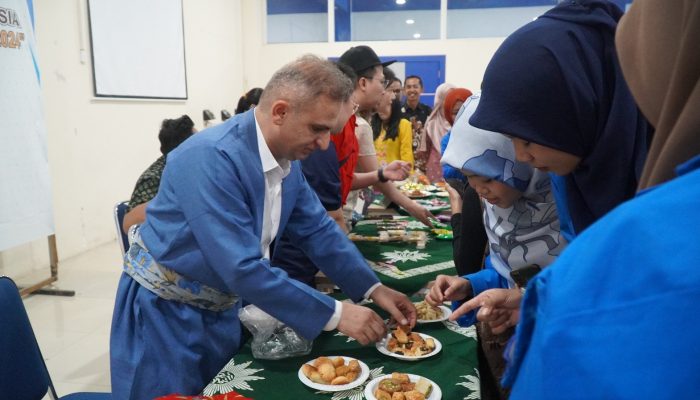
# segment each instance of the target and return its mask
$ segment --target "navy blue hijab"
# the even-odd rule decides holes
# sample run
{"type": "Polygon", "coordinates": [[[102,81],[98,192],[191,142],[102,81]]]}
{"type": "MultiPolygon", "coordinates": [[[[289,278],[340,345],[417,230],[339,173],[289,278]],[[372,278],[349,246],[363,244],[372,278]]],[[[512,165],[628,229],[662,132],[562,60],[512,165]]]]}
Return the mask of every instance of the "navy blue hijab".
{"type": "Polygon", "coordinates": [[[615,29],[622,13],[618,7],[604,0],[579,0],[562,3],[509,36],[496,52],[485,72],[481,102],[469,123],[482,129],[499,132],[581,157],[582,161],[574,171],[565,177],[567,201],[575,231],[579,233],[620,203],[634,196],[647,152],[651,129],[638,109],[622,75],[614,44],[615,29]]]}

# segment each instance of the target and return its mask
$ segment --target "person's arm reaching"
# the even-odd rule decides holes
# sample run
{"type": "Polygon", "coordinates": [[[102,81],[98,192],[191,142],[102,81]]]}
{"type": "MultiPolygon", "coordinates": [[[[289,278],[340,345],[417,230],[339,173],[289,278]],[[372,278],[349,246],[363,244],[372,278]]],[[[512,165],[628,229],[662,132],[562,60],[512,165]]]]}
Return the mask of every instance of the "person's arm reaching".
{"type": "Polygon", "coordinates": [[[133,208],[127,213],[125,215],[122,224],[122,229],[124,233],[128,233],[130,227],[136,224],[140,224],[144,222],[146,217],[146,207],[148,203],[142,203],[133,208]]]}
{"type": "MultiPolygon", "coordinates": [[[[356,190],[380,183],[382,178],[389,181],[400,181],[407,178],[411,170],[411,164],[404,161],[396,160],[380,169],[372,170],[369,172],[354,172],[351,189],[356,190]]],[[[365,157],[375,157],[373,156],[362,156],[365,157]]]]}
{"type": "Polygon", "coordinates": [[[466,302],[453,312],[448,320],[454,321],[460,317],[478,308],[477,320],[488,323],[495,334],[499,334],[516,325],[519,320],[520,312],[520,306],[522,298],[522,293],[520,289],[490,289],[481,293],[477,296],[466,302]]]}
{"type": "MultiPolygon", "coordinates": [[[[383,193],[387,199],[406,209],[407,212],[427,226],[432,226],[430,220],[433,216],[426,208],[421,206],[403,194],[390,182],[377,182],[373,187],[383,193]]],[[[361,171],[372,171],[377,169],[378,163],[375,155],[370,155],[366,156],[362,156],[358,158],[358,165],[357,169],[361,171]]]]}

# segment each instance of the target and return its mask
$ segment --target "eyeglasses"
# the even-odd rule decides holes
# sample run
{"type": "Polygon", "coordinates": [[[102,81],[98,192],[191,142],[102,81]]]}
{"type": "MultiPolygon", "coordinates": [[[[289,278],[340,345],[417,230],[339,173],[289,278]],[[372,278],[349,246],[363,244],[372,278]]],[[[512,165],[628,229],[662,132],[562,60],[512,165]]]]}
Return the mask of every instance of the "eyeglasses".
{"type": "MultiPolygon", "coordinates": [[[[382,79],[384,80],[380,81],[384,89],[387,89],[391,82],[391,81],[387,79],[382,79]]],[[[376,78],[372,77],[363,77],[366,79],[370,80],[374,80],[376,78]]]]}

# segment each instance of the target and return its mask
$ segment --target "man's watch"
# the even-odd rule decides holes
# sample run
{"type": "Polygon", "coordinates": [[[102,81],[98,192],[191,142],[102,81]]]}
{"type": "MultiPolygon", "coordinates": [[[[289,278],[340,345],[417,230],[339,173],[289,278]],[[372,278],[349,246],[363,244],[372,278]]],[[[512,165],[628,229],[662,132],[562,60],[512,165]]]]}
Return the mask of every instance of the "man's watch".
{"type": "Polygon", "coordinates": [[[386,179],[383,173],[383,167],[380,167],[377,171],[379,182],[386,183],[384,182],[388,182],[388,181],[387,177],[386,179]]]}

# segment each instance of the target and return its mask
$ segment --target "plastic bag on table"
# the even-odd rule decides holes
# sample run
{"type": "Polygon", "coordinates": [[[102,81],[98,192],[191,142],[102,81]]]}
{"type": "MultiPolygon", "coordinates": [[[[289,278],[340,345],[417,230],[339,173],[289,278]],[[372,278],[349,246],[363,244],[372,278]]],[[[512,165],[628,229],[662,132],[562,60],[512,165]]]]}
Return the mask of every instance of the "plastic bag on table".
{"type": "Polygon", "coordinates": [[[272,360],[305,355],[311,352],[313,341],[305,339],[299,335],[291,328],[263,311],[256,306],[251,304],[239,310],[239,318],[242,323],[253,335],[253,340],[251,345],[253,357],[257,359],[270,359],[272,360]]]}

